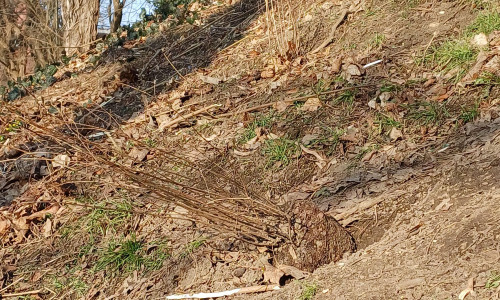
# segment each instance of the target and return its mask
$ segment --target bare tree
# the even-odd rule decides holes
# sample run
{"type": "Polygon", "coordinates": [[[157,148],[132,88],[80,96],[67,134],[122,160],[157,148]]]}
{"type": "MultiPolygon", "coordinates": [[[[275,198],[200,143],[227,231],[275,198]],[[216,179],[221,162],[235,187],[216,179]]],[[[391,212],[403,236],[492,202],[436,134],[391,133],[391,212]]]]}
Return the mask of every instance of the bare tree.
{"type": "Polygon", "coordinates": [[[66,53],[69,56],[78,51],[85,51],[89,48],[91,43],[95,38],[97,34],[97,27],[100,3],[99,0],[62,0],[61,6],[63,29],[63,42],[66,53]]]}
{"type": "Polygon", "coordinates": [[[110,0],[110,3],[108,9],[110,27],[110,31],[111,33],[116,32],[116,30],[120,27],[123,15],[123,10],[126,0],[110,0]],[[113,6],[113,13],[111,13],[111,3],[113,6]]]}

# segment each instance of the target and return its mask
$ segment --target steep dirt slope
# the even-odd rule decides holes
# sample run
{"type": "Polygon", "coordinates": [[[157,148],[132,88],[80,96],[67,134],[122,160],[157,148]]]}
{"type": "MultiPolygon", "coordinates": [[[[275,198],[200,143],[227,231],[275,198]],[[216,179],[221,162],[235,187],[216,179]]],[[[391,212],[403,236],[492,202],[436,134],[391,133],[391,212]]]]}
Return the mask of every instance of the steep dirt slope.
{"type": "MultiPolygon", "coordinates": [[[[276,299],[310,299],[304,291],[319,299],[455,299],[472,278],[478,299],[495,298],[497,281],[493,273],[499,271],[499,233],[500,109],[500,18],[495,1],[304,1],[297,19],[281,15],[288,23],[270,26],[264,0],[241,0],[229,5],[215,3],[197,26],[185,24],[139,41],[127,41],[124,47],[109,47],[97,64],[85,65],[47,89],[11,102],[13,115],[1,115],[9,129],[1,132],[10,140],[2,145],[3,154],[0,199],[12,205],[0,208],[0,294],[36,291],[31,298],[92,299],[158,299],[175,293],[208,292],[258,285],[283,284],[280,291],[239,298],[276,299]],[[54,148],[53,138],[32,133],[42,127],[80,137],[83,145],[105,150],[90,153],[120,164],[132,172],[171,173],[188,176],[186,182],[202,190],[219,177],[203,175],[165,156],[167,152],[212,170],[226,170],[247,189],[274,204],[281,205],[307,199],[345,226],[356,240],[358,251],[330,264],[297,281],[288,276],[270,278],[273,248],[245,244],[185,217],[185,209],[126,184],[124,172],[94,160],[83,150],[65,145],[66,138],[54,148]],[[273,45],[284,29],[296,28],[302,43],[296,54],[291,43],[286,50],[273,45]],[[335,27],[333,43],[314,52],[331,34],[335,27]],[[26,121],[24,125],[16,122],[18,112],[26,121]],[[477,35],[482,46],[472,45],[477,35]]],[[[221,180],[221,190],[231,191],[235,186],[221,180]]]]}
{"type": "MultiPolygon", "coordinates": [[[[472,280],[475,296],[467,296],[473,299],[498,299],[500,292],[498,288],[498,272],[500,265],[500,118],[489,122],[481,122],[467,127],[467,132],[449,144],[448,150],[436,155],[437,165],[433,169],[415,174],[408,182],[388,188],[382,195],[381,209],[372,208],[359,217],[375,221],[375,226],[388,225],[380,240],[334,264],[320,268],[306,281],[310,284],[316,284],[318,290],[316,299],[457,299],[460,293],[468,288],[472,280]]],[[[272,295],[262,295],[254,299],[298,299],[304,288],[304,283],[295,283],[272,295]]],[[[372,198],[366,197],[361,201],[370,202],[372,198]]]]}

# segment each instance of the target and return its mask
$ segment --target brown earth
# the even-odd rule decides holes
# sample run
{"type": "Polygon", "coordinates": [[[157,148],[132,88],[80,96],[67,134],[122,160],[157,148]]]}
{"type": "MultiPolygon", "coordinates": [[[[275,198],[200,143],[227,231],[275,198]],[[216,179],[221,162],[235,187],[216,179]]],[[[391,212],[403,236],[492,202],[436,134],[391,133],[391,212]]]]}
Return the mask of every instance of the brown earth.
{"type": "MultiPolygon", "coordinates": [[[[270,44],[263,1],[240,0],[231,6],[213,6],[203,13],[204,26],[183,25],[128,47],[108,50],[97,66],[74,67],[76,77],[60,81],[47,89],[12,103],[31,123],[76,131],[88,136],[109,131],[112,137],[100,141],[111,149],[119,147],[139,170],[178,166],[161,158],[160,150],[169,150],[203,166],[229,170],[246,188],[279,205],[310,199],[322,213],[335,218],[353,235],[358,251],[319,268],[307,277],[286,275],[272,266],[273,250],[248,244],[214,232],[204,224],[175,218],[187,213],[182,208],[153,201],[147,193],[129,192],[109,183],[120,176],[63,148],[32,142],[33,147],[2,159],[7,159],[0,193],[10,205],[2,208],[0,217],[19,217],[15,227],[0,230],[1,244],[0,294],[37,290],[40,298],[129,299],[154,299],[177,293],[207,292],[275,283],[285,285],[278,291],[234,298],[300,299],[306,284],[317,286],[316,299],[453,299],[474,280],[475,299],[495,299],[500,291],[485,286],[493,273],[500,271],[498,196],[500,149],[500,90],[496,84],[455,84],[434,65],[418,61],[441,42],[458,36],[480,14],[485,13],[488,1],[395,1],[352,1],[343,4],[352,8],[335,33],[335,42],[317,53],[309,53],[328,37],[343,7],[336,1],[307,1],[297,25],[302,44],[296,58],[288,59],[270,44]],[[160,268],[118,272],[95,268],[110,242],[133,236],[144,244],[148,256],[165,244],[169,253],[160,268]],[[425,108],[422,103],[447,106],[436,122],[423,122],[411,116],[425,108]],[[274,140],[291,142],[295,150],[285,155],[288,161],[270,159],[274,140]],[[51,161],[59,152],[71,155],[72,172],[51,168],[51,161]],[[106,215],[102,206],[115,210],[122,203],[132,203],[133,211],[116,226],[117,214],[106,215]],[[462,111],[478,104],[478,115],[469,123],[460,119],[462,111]],[[107,219],[95,233],[90,221],[103,214],[107,219]],[[26,219],[45,209],[52,212],[52,219],[43,214],[26,223],[26,219]],[[363,70],[360,66],[382,58],[384,63],[363,70]],[[384,107],[379,97],[388,90],[391,98],[384,107]],[[58,127],[62,119],[76,121],[71,127],[58,127]],[[382,119],[397,122],[396,130],[382,123],[382,119]],[[59,115],[45,112],[49,107],[58,109],[59,115]],[[203,107],[207,111],[186,118],[203,107]],[[177,126],[163,126],[179,118],[177,126]],[[384,37],[380,44],[374,40],[377,34],[384,37]],[[375,109],[367,104],[377,98],[375,109]]],[[[10,145],[27,145],[27,141],[38,141],[30,132],[9,133],[10,145]]],[[[201,176],[191,183],[200,188],[219,178],[201,176]]]]}

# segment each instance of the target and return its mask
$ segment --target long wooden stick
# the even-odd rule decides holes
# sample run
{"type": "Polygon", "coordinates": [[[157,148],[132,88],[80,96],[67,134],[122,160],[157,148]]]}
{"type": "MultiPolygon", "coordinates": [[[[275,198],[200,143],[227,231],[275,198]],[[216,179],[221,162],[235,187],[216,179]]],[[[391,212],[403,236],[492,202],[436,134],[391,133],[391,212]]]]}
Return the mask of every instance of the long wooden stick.
{"type": "Polygon", "coordinates": [[[6,294],[0,295],[1,297],[6,298],[16,297],[20,296],[29,295],[39,294],[44,290],[40,289],[39,290],[29,291],[16,293],[6,294]]]}
{"type": "MultiPolygon", "coordinates": [[[[376,86],[376,84],[364,84],[366,85],[361,85],[350,87],[343,88],[330,91],[322,92],[321,93],[308,95],[284,100],[286,102],[290,102],[301,101],[306,100],[313,97],[317,97],[319,95],[325,95],[332,94],[343,91],[350,90],[358,88],[368,87],[372,86],[376,86]]],[[[217,115],[217,117],[226,117],[247,112],[249,112],[272,106],[278,103],[279,102],[270,102],[272,103],[268,103],[253,107],[245,109],[240,111],[228,113],[217,115]]]]}
{"type": "Polygon", "coordinates": [[[179,117],[163,125],[160,126],[162,127],[158,130],[162,131],[165,128],[175,125],[180,122],[188,119],[192,117],[205,112],[215,107],[218,107],[222,105],[218,104],[212,104],[212,105],[202,108],[193,112],[179,117]]]}
{"type": "Polygon", "coordinates": [[[349,11],[348,9],[344,9],[341,13],[338,20],[337,21],[334,26],[333,26],[329,36],[328,37],[323,43],[311,52],[313,54],[318,52],[327,46],[331,43],[332,43],[335,37],[335,32],[336,30],[344,20],[346,17],[349,11]]]}

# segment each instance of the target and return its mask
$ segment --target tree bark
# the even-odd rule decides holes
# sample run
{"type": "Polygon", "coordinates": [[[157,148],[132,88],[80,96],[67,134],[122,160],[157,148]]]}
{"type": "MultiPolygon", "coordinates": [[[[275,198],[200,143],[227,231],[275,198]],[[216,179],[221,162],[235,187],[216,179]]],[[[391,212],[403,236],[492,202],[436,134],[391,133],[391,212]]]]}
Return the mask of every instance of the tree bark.
{"type": "Polygon", "coordinates": [[[70,56],[77,52],[83,52],[88,50],[92,41],[94,40],[97,35],[97,29],[100,1],[98,0],[62,0],[61,3],[62,18],[63,24],[63,42],[67,56],[70,56]]]}
{"type": "Polygon", "coordinates": [[[121,25],[123,14],[123,9],[126,0],[121,0],[123,1],[117,0],[112,0],[113,2],[113,19],[111,24],[109,25],[111,26],[110,31],[112,33],[116,32],[117,30],[121,25]]]}

